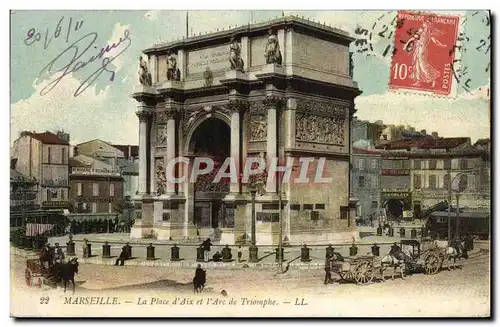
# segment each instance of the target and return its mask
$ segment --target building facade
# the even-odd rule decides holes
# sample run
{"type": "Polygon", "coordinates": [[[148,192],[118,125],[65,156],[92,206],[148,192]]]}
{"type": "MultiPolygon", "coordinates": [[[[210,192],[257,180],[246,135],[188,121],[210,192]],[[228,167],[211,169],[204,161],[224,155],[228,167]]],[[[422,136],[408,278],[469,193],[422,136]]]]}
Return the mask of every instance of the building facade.
{"type": "Polygon", "coordinates": [[[410,211],[413,217],[419,218],[422,212],[442,202],[450,202],[450,190],[452,194],[451,201],[452,206],[456,206],[456,195],[459,196],[460,207],[465,207],[476,210],[490,211],[490,155],[486,141],[478,142],[472,146],[469,138],[440,138],[435,135],[390,142],[376,147],[384,149],[385,157],[382,173],[382,192],[384,201],[392,199],[397,200],[386,188],[396,186],[394,191],[398,191],[403,209],[410,211]],[[394,168],[399,168],[395,171],[388,171],[384,169],[389,167],[389,161],[394,168]],[[399,177],[385,177],[390,173],[399,177]]]}
{"type": "Polygon", "coordinates": [[[28,132],[22,132],[20,137],[14,142],[11,155],[12,157],[17,159],[16,170],[27,177],[35,179],[39,184],[40,190],[37,194],[36,202],[40,205],[42,209],[65,209],[69,208],[68,194],[69,182],[68,174],[69,146],[69,135],[60,131],[56,134],[49,132],[40,133],[28,132]]]}
{"type": "Polygon", "coordinates": [[[342,31],[295,17],[283,17],[266,23],[256,24],[152,47],[144,51],[149,60],[141,62],[142,75],[133,95],[137,102],[137,115],[139,119],[139,193],[136,198],[138,217],[131,233],[132,238],[155,237],[159,239],[190,239],[207,231],[223,244],[233,244],[248,240],[252,233],[252,200],[248,185],[242,181],[214,186],[201,180],[172,183],[166,181],[166,168],[174,157],[186,157],[188,161],[176,166],[178,176],[187,176],[191,170],[194,156],[209,156],[220,159],[233,157],[237,166],[233,171],[238,177],[246,157],[264,155],[266,159],[294,160],[298,165],[298,157],[326,158],[323,177],[332,177],[332,183],[306,185],[292,182],[298,177],[298,169],[293,171],[291,181],[282,188],[282,209],[279,204],[278,184],[275,179],[265,182],[264,193],[256,196],[256,244],[277,244],[280,229],[279,218],[282,213],[284,239],[296,244],[311,244],[352,239],[357,236],[349,199],[350,128],[354,107],[354,98],[360,93],[350,73],[349,60],[349,44],[354,40],[342,31]]]}
{"type": "Polygon", "coordinates": [[[120,212],[120,208],[123,198],[123,179],[118,169],[114,169],[112,165],[110,165],[95,158],[83,155],[79,155],[71,159],[70,190],[71,213],[116,213],[120,212]]]}
{"type": "Polygon", "coordinates": [[[382,207],[381,198],[381,178],[382,156],[381,152],[372,150],[353,148],[352,150],[351,187],[352,193],[358,200],[356,207],[356,216],[363,221],[377,221],[379,209],[382,207]]]}

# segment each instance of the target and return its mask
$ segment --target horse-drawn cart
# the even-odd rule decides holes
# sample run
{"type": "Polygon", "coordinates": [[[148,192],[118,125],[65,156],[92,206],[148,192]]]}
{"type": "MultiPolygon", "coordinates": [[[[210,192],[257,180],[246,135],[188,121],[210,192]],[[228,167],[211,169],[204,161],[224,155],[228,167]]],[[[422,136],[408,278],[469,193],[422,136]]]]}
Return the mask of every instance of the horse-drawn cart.
{"type": "Polygon", "coordinates": [[[409,271],[414,271],[419,269],[423,269],[425,273],[431,275],[436,274],[439,272],[446,257],[446,249],[442,249],[436,248],[432,242],[420,242],[416,240],[401,240],[401,248],[405,254],[406,254],[412,259],[407,262],[409,271]]]}
{"type": "Polygon", "coordinates": [[[364,256],[354,256],[350,257],[338,258],[332,262],[331,267],[331,272],[334,272],[338,274],[342,280],[351,281],[355,281],[359,285],[365,285],[371,282],[374,276],[374,270],[380,267],[380,257],[369,255],[364,256]]]}

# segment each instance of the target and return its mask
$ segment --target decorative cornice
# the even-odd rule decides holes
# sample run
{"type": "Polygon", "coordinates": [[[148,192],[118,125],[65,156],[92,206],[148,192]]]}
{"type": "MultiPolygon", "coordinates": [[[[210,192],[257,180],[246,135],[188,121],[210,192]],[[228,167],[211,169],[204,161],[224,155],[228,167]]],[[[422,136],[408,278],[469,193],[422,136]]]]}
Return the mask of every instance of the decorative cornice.
{"type": "Polygon", "coordinates": [[[235,99],[230,99],[228,102],[227,108],[232,112],[235,112],[242,113],[242,114],[248,110],[249,106],[249,102],[245,100],[235,99]]]}
{"type": "Polygon", "coordinates": [[[266,96],[264,100],[263,99],[263,104],[266,109],[277,109],[282,106],[285,102],[285,98],[280,96],[272,95],[270,96],[266,96]]]}
{"type": "Polygon", "coordinates": [[[141,110],[142,111],[136,111],[136,114],[139,119],[140,122],[145,122],[149,120],[153,115],[153,113],[149,111],[145,111],[141,110]]]}
{"type": "Polygon", "coordinates": [[[331,117],[338,121],[346,121],[346,107],[344,106],[333,103],[316,101],[314,100],[297,100],[297,110],[305,113],[321,115],[331,117]]]}

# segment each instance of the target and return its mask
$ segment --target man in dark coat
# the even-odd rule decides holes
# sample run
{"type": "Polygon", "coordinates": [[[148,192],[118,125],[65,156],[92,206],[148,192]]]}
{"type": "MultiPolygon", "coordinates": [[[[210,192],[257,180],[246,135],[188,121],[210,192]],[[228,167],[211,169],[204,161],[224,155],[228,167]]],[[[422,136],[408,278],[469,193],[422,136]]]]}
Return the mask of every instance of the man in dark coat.
{"type": "Polygon", "coordinates": [[[193,283],[195,292],[199,291],[200,292],[202,291],[206,282],[206,273],[204,269],[202,269],[200,264],[199,263],[196,269],[195,274],[195,275],[193,279],[193,283]]]}
{"type": "Polygon", "coordinates": [[[124,266],[124,261],[129,259],[128,254],[127,246],[123,246],[120,254],[115,263],[115,266],[118,266],[119,261],[120,262],[120,266],[124,266]]]}
{"type": "Polygon", "coordinates": [[[325,266],[324,271],[325,269],[325,275],[324,284],[326,285],[332,281],[331,270],[332,260],[333,262],[332,256],[330,253],[326,258],[325,262],[325,266]]]}

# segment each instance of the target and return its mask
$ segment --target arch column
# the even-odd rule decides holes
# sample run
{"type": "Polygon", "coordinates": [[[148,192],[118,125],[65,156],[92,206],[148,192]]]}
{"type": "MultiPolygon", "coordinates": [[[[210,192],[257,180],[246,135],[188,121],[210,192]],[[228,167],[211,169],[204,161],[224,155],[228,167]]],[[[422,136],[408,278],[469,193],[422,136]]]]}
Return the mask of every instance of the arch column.
{"type": "MultiPolygon", "coordinates": [[[[278,158],[278,126],[277,117],[278,111],[282,102],[282,98],[275,96],[266,96],[264,101],[264,105],[267,110],[267,138],[266,142],[267,162],[270,163],[273,158],[278,158]]],[[[266,187],[266,192],[271,196],[275,195],[277,191],[277,183],[276,178],[272,178],[267,180],[266,187]]]]}
{"type": "Polygon", "coordinates": [[[149,159],[147,151],[148,137],[148,123],[153,114],[149,111],[145,110],[145,106],[139,106],[136,114],[139,119],[139,188],[138,190],[140,195],[144,195],[148,193],[147,186],[147,163],[149,159]]]}
{"type": "MultiPolygon", "coordinates": [[[[176,131],[176,125],[177,109],[171,108],[166,111],[167,123],[167,149],[166,158],[165,169],[167,169],[168,163],[175,159],[176,147],[176,137],[175,139],[176,131]]],[[[175,184],[168,181],[167,178],[167,182],[166,191],[167,195],[171,195],[175,194],[175,184]]],[[[167,170],[166,174],[170,173],[167,170]]],[[[176,170],[178,170],[176,166],[176,170]]]]}
{"type": "Polygon", "coordinates": [[[237,181],[235,182],[231,181],[230,188],[230,193],[234,195],[241,193],[241,182],[239,176],[242,169],[241,165],[242,161],[241,154],[242,143],[241,136],[241,118],[249,107],[249,103],[245,100],[235,99],[230,99],[228,105],[228,107],[231,113],[231,122],[230,126],[231,130],[231,140],[230,153],[231,157],[234,161],[236,169],[236,173],[237,181]]]}

